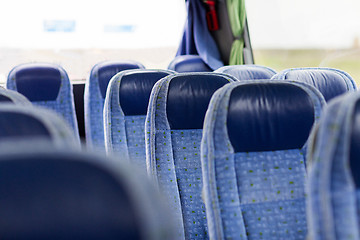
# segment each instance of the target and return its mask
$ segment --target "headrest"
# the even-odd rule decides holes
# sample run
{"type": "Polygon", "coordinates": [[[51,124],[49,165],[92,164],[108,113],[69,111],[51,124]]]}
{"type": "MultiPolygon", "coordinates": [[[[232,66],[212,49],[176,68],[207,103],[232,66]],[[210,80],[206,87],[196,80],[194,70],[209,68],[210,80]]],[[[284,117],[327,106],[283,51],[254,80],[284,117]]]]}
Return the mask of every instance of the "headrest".
{"type": "Polygon", "coordinates": [[[169,86],[166,106],[167,118],[171,129],[202,129],[205,115],[210,100],[214,92],[229,82],[228,78],[224,76],[205,74],[207,75],[196,74],[192,75],[179,75],[171,79],[169,86]]]}
{"type": "Polygon", "coordinates": [[[187,72],[212,72],[212,69],[208,66],[205,63],[201,58],[200,56],[196,55],[181,55],[176,57],[170,62],[170,63],[168,67],[169,70],[173,70],[180,73],[187,72]]]}
{"type": "Polygon", "coordinates": [[[14,78],[16,82],[16,87],[18,92],[22,94],[26,97],[32,102],[37,101],[52,101],[56,100],[60,90],[62,78],[67,77],[66,72],[59,66],[50,64],[34,63],[26,64],[20,65],[14,68],[9,74],[9,78],[14,78]]]}
{"type": "Polygon", "coordinates": [[[297,69],[286,72],[285,79],[299,81],[309,84],[313,86],[319,90],[323,95],[326,101],[327,101],[341,94],[345,93],[349,91],[349,87],[346,80],[344,80],[344,76],[341,75],[337,72],[331,70],[323,69],[297,69]]]}
{"type": "Polygon", "coordinates": [[[74,132],[64,119],[53,111],[42,107],[38,107],[30,105],[25,102],[22,104],[0,104],[0,140],[7,140],[0,143],[14,141],[18,142],[21,141],[30,142],[34,139],[42,139],[54,145],[61,146],[66,146],[67,149],[80,149],[80,142],[74,133],[74,132]]]}
{"type": "Polygon", "coordinates": [[[301,88],[295,85],[283,83],[272,84],[268,82],[266,83],[256,83],[237,86],[232,92],[230,98],[227,120],[227,127],[229,138],[234,148],[235,152],[246,152],[269,151],[302,148],[306,141],[314,121],[314,105],[310,96],[301,88]]]}
{"type": "Polygon", "coordinates": [[[277,73],[273,70],[269,68],[261,66],[255,65],[234,65],[230,66],[225,66],[218,69],[214,72],[219,72],[228,74],[233,76],[239,80],[245,80],[264,79],[271,79],[272,76],[276,74],[277,73]]]}
{"type": "Polygon", "coordinates": [[[0,222],[1,228],[0,232],[2,237],[6,239],[135,239],[140,239],[139,220],[135,213],[135,202],[130,195],[125,183],[100,164],[93,159],[90,163],[91,158],[85,157],[81,154],[69,154],[58,151],[57,152],[41,153],[34,152],[27,154],[2,155],[0,163],[0,193],[0,205],[1,211],[0,222]]]}
{"type": "Polygon", "coordinates": [[[351,138],[350,153],[350,166],[352,173],[353,178],[357,189],[359,189],[360,187],[360,160],[359,162],[360,156],[360,100],[357,100],[352,118],[351,138]]]}
{"type": "Polygon", "coordinates": [[[121,79],[120,86],[119,102],[123,111],[124,115],[146,115],[151,91],[155,83],[162,78],[167,76],[170,74],[169,71],[161,71],[157,70],[155,71],[149,70],[144,71],[132,71],[123,75],[121,79]]]}
{"type": "Polygon", "coordinates": [[[9,110],[1,109],[0,114],[0,139],[18,138],[31,137],[45,137],[50,139],[51,134],[43,123],[36,118],[26,113],[18,112],[9,110]]]}
{"type": "Polygon", "coordinates": [[[100,91],[103,97],[105,100],[107,87],[110,80],[114,75],[121,71],[125,70],[134,69],[145,68],[143,65],[137,62],[133,61],[116,62],[110,61],[105,61],[107,62],[102,62],[95,65],[92,70],[91,73],[91,77],[95,77],[96,73],[98,77],[100,91]]]}
{"type": "Polygon", "coordinates": [[[4,103],[7,104],[12,103],[18,105],[25,105],[32,106],[32,103],[24,96],[18,92],[17,91],[1,88],[0,89],[0,101],[3,105],[4,103]]]}
{"type": "Polygon", "coordinates": [[[10,103],[8,102],[13,102],[10,98],[1,94],[0,95],[0,102],[4,103],[5,102],[10,103]]]}

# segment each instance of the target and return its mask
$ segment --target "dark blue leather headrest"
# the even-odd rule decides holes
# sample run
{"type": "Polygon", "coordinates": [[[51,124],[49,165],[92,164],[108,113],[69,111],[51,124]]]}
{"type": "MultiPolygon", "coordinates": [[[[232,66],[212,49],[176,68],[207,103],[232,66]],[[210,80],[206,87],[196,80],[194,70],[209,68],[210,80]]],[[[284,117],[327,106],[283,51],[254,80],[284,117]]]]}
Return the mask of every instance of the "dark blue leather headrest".
{"type": "Polygon", "coordinates": [[[167,72],[161,72],[157,71],[151,72],[148,71],[144,72],[134,72],[125,74],[121,79],[119,99],[122,110],[125,115],[147,115],[147,109],[151,91],[155,83],[162,78],[167,76],[170,74],[167,72]]]}
{"type": "Polygon", "coordinates": [[[15,112],[7,112],[3,111],[5,112],[0,112],[0,139],[3,139],[15,137],[23,138],[26,137],[46,137],[50,138],[50,134],[42,122],[37,119],[30,116],[15,112]]]}
{"type": "Polygon", "coordinates": [[[58,68],[49,64],[33,64],[27,65],[21,65],[16,68],[15,76],[16,82],[17,91],[22,94],[26,97],[31,101],[53,101],[57,99],[58,94],[60,90],[61,82],[61,74],[58,68]]]}
{"type": "Polygon", "coordinates": [[[83,160],[87,160],[75,155],[53,154],[38,154],[34,153],[28,156],[9,157],[0,161],[0,215],[0,233],[3,239],[140,239],[139,221],[135,213],[135,203],[124,186],[107,171],[83,160]]]}
{"type": "Polygon", "coordinates": [[[233,90],[231,94],[227,120],[228,134],[231,142],[236,152],[246,152],[269,151],[291,149],[302,148],[306,141],[314,121],[314,107],[311,99],[307,93],[302,89],[294,85],[286,84],[278,84],[260,83],[258,84],[240,85],[233,90]]]}
{"type": "Polygon", "coordinates": [[[180,73],[187,72],[212,72],[213,70],[205,64],[205,63],[201,58],[200,56],[194,55],[181,55],[183,56],[178,56],[169,64],[168,68],[169,70],[173,70],[180,73]]]}
{"type": "Polygon", "coordinates": [[[359,162],[360,156],[360,100],[358,100],[355,107],[354,112],[352,123],[351,137],[350,158],[350,165],[353,177],[356,187],[356,188],[360,188],[360,160],[359,162]]]}
{"type": "Polygon", "coordinates": [[[338,74],[332,71],[328,70],[297,70],[295,71],[289,71],[286,75],[286,79],[293,80],[300,80],[300,81],[311,85],[318,89],[323,95],[326,101],[327,101],[339,95],[347,92],[348,88],[344,79],[338,74]]]}
{"type": "Polygon", "coordinates": [[[0,94],[0,102],[13,102],[11,99],[6,96],[0,94]]]}
{"type": "Polygon", "coordinates": [[[185,75],[181,76],[177,76],[171,79],[168,92],[166,109],[168,121],[171,129],[203,129],[203,123],[206,111],[211,98],[214,92],[229,82],[225,77],[214,75],[185,75]]]}
{"type": "Polygon", "coordinates": [[[263,68],[258,66],[244,65],[243,65],[236,67],[237,66],[226,68],[223,69],[225,70],[219,72],[225,73],[233,76],[239,80],[244,80],[265,79],[271,79],[271,78],[275,73],[264,67],[263,68]]]}
{"type": "Polygon", "coordinates": [[[105,62],[95,65],[94,67],[91,74],[98,73],[99,85],[102,96],[105,100],[107,87],[110,80],[114,75],[121,71],[126,70],[144,68],[143,66],[138,63],[134,62],[105,62]]]}

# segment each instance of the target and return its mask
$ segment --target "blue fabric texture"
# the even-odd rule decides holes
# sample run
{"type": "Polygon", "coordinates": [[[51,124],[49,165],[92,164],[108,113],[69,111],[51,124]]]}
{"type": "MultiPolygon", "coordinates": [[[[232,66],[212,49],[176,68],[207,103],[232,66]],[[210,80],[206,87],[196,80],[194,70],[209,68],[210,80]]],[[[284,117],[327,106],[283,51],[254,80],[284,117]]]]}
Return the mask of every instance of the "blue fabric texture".
{"type": "Polygon", "coordinates": [[[56,113],[47,109],[37,106],[25,105],[1,104],[0,108],[1,128],[0,133],[2,134],[0,137],[2,142],[6,142],[31,141],[34,139],[43,139],[46,141],[51,142],[53,146],[65,147],[69,149],[80,149],[80,141],[74,133],[68,123],[56,113]],[[14,117],[16,119],[7,119],[10,117],[14,117]]]}
{"type": "MultiPolygon", "coordinates": [[[[144,171],[146,171],[145,143],[145,115],[125,115],[122,106],[120,99],[122,99],[120,90],[122,83],[126,77],[131,75],[132,80],[139,80],[141,86],[141,82],[145,85],[144,81],[147,81],[146,75],[168,75],[173,73],[172,71],[162,70],[137,69],[135,70],[125,70],[115,75],[111,80],[108,87],[104,107],[104,119],[105,141],[105,145],[107,153],[116,155],[135,164],[144,171]]],[[[136,97],[137,98],[143,97],[130,94],[126,96],[134,99],[125,99],[129,102],[134,102],[136,97]]]]}
{"type": "MultiPolygon", "coordinates": [[[[287,149],[272,151],[244,152],[235,152],[228,135],[227,123],[228,108],[231,94],[234,89],[243,87],[249,84],[278,84],[282,82],[273,80],[255,80],[225,85],[214,94],[211,101],[205,118],[203,138],[201,144],[201,157],[204,194],[210,239],[305,239],[307,231],[305,208],[305,180],[306,174],[304,153],[306,149],[307,143],[300,149],[287,149]]],[[[301,83],[288,83],[308,93],[313,102],[314,120],[318,120],[325,101],[321,94],[314,88],[301,83]]]]}
{"type": "Polygon", "coordinates": [[[265,79],[271,79],[276,73],[276,71],[268,67],[258,65],[254,65],[248,64],[250,65],[235,65],[227,66],[219,67],[221,68],[215,70],[215,72],[224,73],[228,74],[233,76],[239,80],[244,80],[265,79]]]}
{"type": "Polygon", "coordinates": [[[105,97],[102,93],[100,86],[100,80],[106,86],[110,80],[112,76],[121,71],[129,69],[140,68],[142,69],[145,68],[142,64],[134,61],[105,61],[97,64],[93,67],[85,85],[84,100],[84,114],[86,138],[86,142],[89,147],[93,147],[101,151],[105,151],[103,112],[105,97]],[[99,73],[103,70],[107,72],[106,79],[100,79],[99,73]]]}
{"type": "Polygon", "coordinates": [[[326,101],[328,101],[337,96],[348,92],[352,92],[357,90],[356,84],[352,77],[347,73],[341,70],[332,68],[313,68],[296,68],[286,69],[278,73],[272,77],[272,79],[287,80],[298,81],[306,83],[311,85],[317,88],[323,95],[326,101]]]}
{"type": "MultiPolygon", "coordinates": [[[[17,68],[23,69],[26,68],[30,73],[32,68],[36,70],[40,65],[46,70],[47,68],[52,69],[58,71],[61,79],[60,88],[56,100],[46,101],[33,101],[32,104],[45,107],[54,111],[66,120],[73,130],[78,139],[80,139],[79,137],[77,120],[75,110],[74,99],[73,95],[72,86],[65,70],[61,66],[53,64],[44,64],[30,63],[28,64],[24,64],[14,67],[10,72],[8,76],[7,83],[7,89],[18,91],[17,86],[16,80],[16,76],[17,68]]],[[[38,74],[41,74],[40,70],[38,74]]]]}
{"type": "Polygon", "coordinates": [[[146,137],[146,159],[148,172],[164,193],[167,198],[172,210],[176,217],[178,233],[175,239],[208,239],[205,210],[201,195],[202,183],[200,155],[200,144],[202,136],[202,129],[181,129],[171,130],[167,115],[167,103],[169,88],[171,81],[179,77],[186,81],[187,77],[193,79],[197,76],[209,76],[210,81],[216,76],[231,82],[236,80],[230,76],[218,73],[183,73],[166,77],[156,83],[151,93],[145,125],[146,137]]]}
{"type": "Polygon", "coordinates": [[[360,239],[359,228],[359,191],[356,186],[352,174],[350,153],[352,141],[351,134],[359,130],[353,129],[355,110],[360,98],[359,92],[357,92],[343,95],[332,100],[326,108],[317,128],[312,131],[312,137],[309,146],[308,156],[309,162],[308,171],[309,179],[307,187],[308,199],[307,203],[309,228],[309,237],[316,240],[329,239],[360,239]]]}
{"type": "Polygon", "coordinates": [[[176,55],[199,55],[208,66],[213,70],[217,69],[225,64],[221,61],[221,57],[216,43],[208,29],[207,25],[206,16],[206,10],[204,5],[202,1],[196,0],[186,0],[188,16],[185,26],[183,37],[176,55]]]}

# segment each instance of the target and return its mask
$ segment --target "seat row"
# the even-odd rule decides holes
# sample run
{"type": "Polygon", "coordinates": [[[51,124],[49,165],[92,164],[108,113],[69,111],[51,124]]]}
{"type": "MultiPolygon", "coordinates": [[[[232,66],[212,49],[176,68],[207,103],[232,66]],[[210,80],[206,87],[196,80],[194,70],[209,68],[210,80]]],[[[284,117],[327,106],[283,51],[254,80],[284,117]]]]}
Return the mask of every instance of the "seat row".
{"type": "Polygon", "coordinates": [[[157,190],[138,169],[132,167],[124,161],[115,160],[100,154],[86,151],[81,149],[79,140],[74,131],[61,115],[42,107],[36,106],[21,94],[16,91],[0,88],[0,217],[0,235],[5,239],[154,239],[173,239],[175,232],[171,213],[165,209],[167,204],[157,190]]]}
{"type": "MultiPolygon", "coordinates": [[[[140,64],[133,63],[132,68],[144,69],[131,73],[127,73],[117,76],[118,80],[109,85],[109,100],[105,108],[111,107],[115,113],[129,115],[145,115],[148,98],[148,96],[155,82],[167,74],[195,71],[208,72],[212,71],[203,66],[202,60],[197,56],[179,56],[170,63],[168,70],[154,70],[146,69],[140,64]],[[129,105],[128,102],[141,100],[133,96],[146,96],[143,100],[142,114],[138,113],[121,113],[122,109],[122,101],[125,109],[133,108],[137,109],[141,107],[129,105]],[[124,82],[134,82],[145,85],[142,93],[126,91],[130,84],[124,82]],[[125,80],[130,78],[130,81],[125,80]]],[[[238,80],[269,79],[287,79],[304,82],[316,87],[324,96],[327,101],[342,93],[356,89],[355,81],[345,72],[336,69],[324,68],[306,68],[288,69],[278,73],[271,69],[263,66],[253,65],[242,65],[240,66],[225,66],[218,69],[214,72],[227,74],[234,77],[238,80]]],[[[94,146],[103,149],[106,141],[108,144],[108,151],[113,149],[111,142],[111,132],[106,133],[104,126],[110,124],[109,122],[105,123],[99,119],[103,119],[103,112],[106,94],[106,90],[111,78],[123,66],[129,67],[124,63],[116,63],[111,62],[99,64],[95,66],[86,84],[85,97],[85,119],[86,141],[89,146],[94,146]],[[102,139],[104,135],[108,135],[106,139],[102,139]],[[100,72],[104,73],[102,78],[100,72]]],[[[109,115],[107,120],[110,121],[109,115]]]]}
{"type": "MultiPolygon", "coordinates": [[[[233,238],[276,239],[304,239],[307,232],[307,221],[305,212],[306,153],[308,136],[312,127],[318,120],[325,102],[323,95],[309,84],[279,80],[248,80],[242,82],[232,76],[219,73],[195,73],[169,74],[157,81],[151,91],[149,101],[142,104],[139,114],[134,113],[135,105],[130,108],[120,96],[125,93],[121,88],[122,81],[128,81],[127,76],[134,80],[137,73],[142,73],[146,70],[131,70],[116,74],[109,83],[108,92],[105,102],[104,117],[105,137],[112,143],[105,145],[120,156],[125,157],[147,171],[166,196],[178,221],[179,239],[205,239],[209,237],[215,239],[233,238]],[[121,111],[122,102],[125,108],[132,109],[133,114],[126,115],[127,110],[121,111]],[[112,110],[120,114],[110,121],[112,110]],[[205,205],[200,193],[204,191],[205,205]],[[145,122],[145,140],[143,135],[145,122]],[[117,87],[112,91],[115,82],[117,87]],[[107,137],[110,131],[112,137],[107,137]]],[[[335,75],[340,86],[346,86],[344,92],[336,84],[332,91],[339,91],[333,96],[357,90],[353,80],[338,70],[320,69],[331,76],[335,75]]],[[[125,89],[132,93],[133,99],[141,99],[141,91],[134,86],[125,89]]]]}
{"type": "MultiPolygon", "coordinates": [[[[149,127],[155,130],[155,139],[161,140],[156,144],[152,166],[154,179],[172,195],[165,195],[167,201],[162,201],[156,190],[137,170],[120,159],[109,160],[103,156],[76,151],[68,145],[55,145],[51,142],[52,136],[22,141],[4,143],[3,133],[0,148],[0,184],[1,198],[0,232],[4,238],[31,239],[60,239],[69,238],[110,239],[118,238],[135,239],[182,239],[205,238],[218,239],[304,239],[307,233],[310,239],[359,239],[358,213],[358,196],[359,110],[360,94],[356,92],[343,95],[333,100],[322,110],[325,102],[319,92],[303,84],[297,83],[260,81],[262,82],[227,83],[212,96],[205,119],[205,125],[199,151],[194,139],[199,138],[198,129],[164,129],[149,127]],[[175,234],[171,218],[165,211],[167,202],[172,203],[175,211],[185,220],[177,223],[185,226],[185,231],[178,227],[175,234]],[[257,107],[258,118],[247,107],[237,108],[245,102],[250,102],[257,107]],[[281,120],[274,130],[265,129],[267,124],[281,120]],[[173,157],[168,156],[164,143],[171,144],[173,157]],[[247,135],[248,131],[265,134],[264,138],[255,138],[253,134],[247,135]],[[317,122],[308,139],[304,132],[310,131],[312,121],[317,122]],[[205,204],[200,200],[203,187],[205,204]],[[249,116],[238,122],[238,116],[249,116]],[[171,136],[171,141],[166,140],[163,136],[171,136]],[[260,118],[268,113],[268,119],[260,118]],[[302,111],[295,110],[302,105],[302,111]],[[287,103],[295,107],[283,106],[287,103]],[[257,91],[261,98],[255,97],[257,91]]],[[[5,128],[2,114],[5,109],[21,111],[26,109],[34,115],[30,105],[10,105],[5,103],[0,106],[2,134],[5,128]]],[[[57,123],[48,128],[59,129],[57,123]]],[[[165,106],[161,106],[157,111],[161,112],[165,106]]],[[[172,104],[172,100],[168,98],[166,102],[172,104]]],[[[44,111],[37,118],[42,119],[44,111]]],[[[7,97],[14,101],[9,93],[7,97]]],[[[155,118],[155,125],[160,120],[155,118]]],[[[54,119],[46,115],[46,119],[54,119]]]]}
{"type": "MultiPolygon", "coordinates": [[[[163,193],[175,217],[178,239],[223,239],[227,238],[244,239],[304,239],[309,228],[309,233],[319,232],[307,221],[315,222],[320,229],[325,216],[311,217],[311,212],[306,216],[306,209],[312,209],[305,204],[306,160],[309,133],[314,123],[319,121],[325,101],[324,96],[327,91],[334,95],[328,95],[328,102],[337,95],[356,90],[356,85],[346,73],[331,69],[301,69],[288,71],[287,76],[291,75],[290,80],[294,78],[297,82],[277,80],[260,80],[239,79],[231,75],[218,72],[212,73],[177,73],[166,70],[155,70],[138,69],[122,71],[113,76],[108,85],[104,103],[104,125],[107,150],[117,157],[118,161],[128,161],[147,172],[163,193]],[[320,80],[315,80],[317,75],[321,76],[320,80]],[[309,81],[309,83],[301,83],[297,81],[309,81]],[[203,189],[204,203],[201,193],[203,189]]],[[[311,195],[317,205],[320,201],[315,195],[311,195]]],[[[257,67],[262,70],[267,68],[257,67]]]]}
{"type": "MultiPolygon", "coordinates": [[[[170,74],[157,81],[151,91],[147,111],[142,108],[141,114],[125,115],[126,110],[114,120],[109,121],[112,111],[121,112],[122,101],[121,94],[127,95],[120,88],[122,81],[127,81],[127,75],[134,75],[145,70],[132,70],[119,73],[113,77],[109,84],[108,93],[115,92],[106,96],[104,114],[106,136],[109,131],[120,138],[111,137],[109,146],[120,156],[124,156],[144,169],[146,164],[147,171],[163,192],[176,216],[180,239],[223,239],[228,238],[241,239],[245,238],[258,239],[305,239],[307,232],[307,224],[305,194],[307,141],[311,128],[319,120],[325,101],[324,97],[315,87],[326,93],[328,89],[327,101],[343,93],[356,91],[356,85],[346,73],[331,69],[299,69],[300,73],[295,71],[288,72],[299,76],[297,80],[312,84],[279,80],[248,80],[239,82],[235,77],[218,73],[194,73],[170,74]],[[300,75],[307,75],[309,70],[322,77],[319,82],[314,78],[307,79],[300,75]],[[145,157],[142,144],[144,140],[142,136],[145,122],[145,157]],[[204,203],[200,194],[204,192],[204,203]],[[138,139],[135,133],[140,130],[138,139]],[[115,81],[117,87],[112,90],[115,81]]],[[[133,94],[133,98],[140,98],[137,91],[130,87],[126,89],[133,94]]]]}
{"type": "MultiPolygon", "coordinates": [[[[81,133],[85,124],[85,127],[86,137],[87,146],[94,146],[100,149],[104,149],[104,145],[103,108],[105,100],[107,87],[110,80],[115,74],[123,70],[136,69],[146,69],[142,64],[134,61],[122,61],[118,62],[102,62],[94,66],[85,85],[85,96],[75,96],[77,105],[75,107],[72,87],[68,77],[64,69],[59,66],[50,64],[24,64],[17,66],[10,71],[6,88],[17,91],[25,96],[36,105],[45,106],[57,112],[64,117],[77,134],[79,132],[78,121],[81,121],[81,133]],[[80,115],[84,108],[84,118],[80,115]],[[84,98],[84,101],[79,101],[80,98],[84,98]],[[86,121],[83,125],[83,119],[86,121]]],[[[216,70],[216,72],[226,73],[235,77],[239,80],[252,79],[268,79],[273,78],[298,80],[299,79],[317,87],[324,95],[327,101],[338,94],[355,87],[353,81],[347,81],[352,78],[346,73],[335,69],[293,69],[285,70],[277,74],[274,70],[262,66],[250,65],[244,65],[242,66],[226,66],[216,70]],[[340,77],[344,81],[339,81],[340,77]],[[327,87],[328,85],[337,87],[327,87]]],[[[203,62],[199,56],[187,55],[189,56],[178,56],[168,66],[169,71],[181,72],[196,71],[211,71],[203,62]]],[[[79,95],[77,88],[75,94],[79,95]]]]}

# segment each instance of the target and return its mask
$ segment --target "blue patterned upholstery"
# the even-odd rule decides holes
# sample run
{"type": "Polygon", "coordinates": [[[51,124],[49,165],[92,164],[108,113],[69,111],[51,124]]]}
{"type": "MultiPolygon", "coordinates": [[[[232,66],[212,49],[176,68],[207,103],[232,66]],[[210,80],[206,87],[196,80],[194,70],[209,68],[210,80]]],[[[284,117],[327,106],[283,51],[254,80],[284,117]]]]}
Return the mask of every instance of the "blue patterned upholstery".
{"type": "Polygon", "coordinates": [[[360,152],[360,94],[357,92],[343,95],[332,100],[326,108],[318,125],[312,132],[312,136],[309,146],[308,156],[309,164],[308,171],[309,179],[307,187],[308,197],[308,208],[309,238],[316,240],[328,240],[360,239],[359,229],[360,229],[359,215],[360,203],[360,168],[359,164],[360,152]]]}
{"type": "Polygon", "coordinates": [[[84,101],[85,128],[86,136],[86,142],[89,147],[94,147],[98,150],[105,151],[104,135],[103,118],[103,110],[107,87],[110,80],[114,75],[121,71],[131,69],[141,69],[145,68],[141,63],[133,61],[106,61],[97,64],[93,66],[90,75],[85,84],[84,101]]]}
{"type": "Polygon", "coordinates": [[[306,235],[305,194],[305,162],[306,142],[314,121],[318,119],[325,101],[321,94],[314,88],[305,84],[271,80],[255,80],[225,85],[213,95],[205,118],[203,138],[201,144],[201,156],[206,213],[210,239],[305,239],[306,235]]]}
{"type": "Polygon", "coordinates": [[[19,105],[24,105],[31,106],[32,104],[26,97],[19,93],[15,91],[6,89],[4,88],[0,88],[0,103],[6,103],[4,104],[13,103],[19,105]]]}
{"type": "Polygon", "coordinates": [[[54,112],[50,110],[29,105],[0,104],[0,142],[12,142],[16,145],[18,141],[31,141],[34,139],[43,139],[50,142],[54,145],[59,146],[65,146],[68,148],[80,148],[80,142],[66,121],[54,112]]]}
{"type": "Polygon", "coordinates": [[[215,70],[215,72],[225,73],[233,76],[239,80],[245,80],[266,79],[271,79],[276,73],[276,71],[268,67],[256,65],[232,65],[228,66],[224,66],[219,68],[220,69],[215,70]]]}
{"type": "Polygon", "coordinates": [[[78,139],[79,137],[78,128],[75,110],[72,86],[65,70],[61,66],[48,63],[29,63],[27,64],[22,64],[15,67],[9,73],[7,81],[7,89],[17,91],[26,97],[35,105],[44,107],[55,111],[65,119],[72,128],[78,139]]]}
{"type": "Polygon", "coordinates": [[[237,81],[233,77],[219,73],[179,73],[162,79],[156,83],[151,93],[145,126],[146,134],[146,160],[149,173],[159,185],[171,206],[172,210],[177,217],[178,236],[175,239],[208,239],[205,210],[201,195],[202,183],[200,155],[200,144],[202,136],[202,128],[206,110],[210,99],[213,93],[219,88],[232,81],[237,81]]]}
{"type": "Polygon", "coordinates": [[[212,72],[212,69],[208,66],[206,64],[199,55],[179,55],[174,58],[169,64],[168,69],[171,70],[175,71],[179,73],[192,72],[212,72]]]}
{"type": "Polygon", "coordinates": [[[0,233],[3,239],[105,239],[157,240],[159,239],[172,240],[174,233],[173,220],[163,199],[153,184],[149,182],[147,178],[125,163],[106,158],[102,155],[98,155],[56,147],[48,143],[40,141],[21,143],[20,145],[0,146],[0,226],[0,233]]]}
{"type": "Polygon", "coordinates": [[[145,120],[150,94],[154,84],[162,78],[174,73],[172,71],[164,70],[135,69],[123,71],[115,75],[110,81],[104,107],[104,120],[105,140],[106,152],[120,156],[124,159],[128,159],[146,172],[145,141],[145,120]]]}
{"type": "Polygon", "coordinates": [[[293,68],[284,70],[276,74],[272,79],[277,79],[282,80],[286,79],[294,81],[298,81],[306,83],[311,85],[317,88],[323,95],[326,101],[328,101],[337,96],[344,93],[349,92],[356,91],[357,87],[355,82],[349,74],[343,71],[337,69],[329,68],[293,68]]]}

